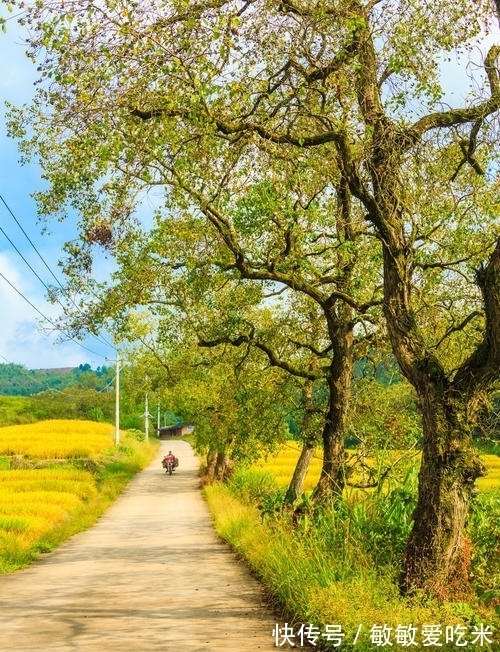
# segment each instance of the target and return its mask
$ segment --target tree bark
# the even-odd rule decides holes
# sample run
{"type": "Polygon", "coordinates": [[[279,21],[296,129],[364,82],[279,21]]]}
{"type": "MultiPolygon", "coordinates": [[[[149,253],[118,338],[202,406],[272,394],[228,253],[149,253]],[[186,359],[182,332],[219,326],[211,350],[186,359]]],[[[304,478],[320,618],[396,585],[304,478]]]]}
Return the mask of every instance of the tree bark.
{"type": "Polygon", "coordinates": [[[421,466],[419,476],[418,501],[413,515],[414,525],[405,549],[404,559],[400,582],[401,593],[407,594],[419,588],[441,599],[455,599],[467,595],[469,587],[470,543],[464,535],[470,503],[474,493],[474,483],[485,471],[477,453],[473,447],[469,429],[460,417],[463,412],[463,401],[449,398],[450,390],[442,392],[428,384],[428,394],[421,396],[424,434],[421,466]]]}
{"type": "Polygon", "coordinates": [[[218,451],[217,453],[215,467],[214,472],[214,476],[216,481],[224,482],[227,481],[230,475],[232,467],[231,459],[228,453],[224,451],[218,451]]]}
{"type": "Polygon", "coordinates": [[[214,448],[210,448],[207,454],[207,463],[203,479],[204,484],[210,484],[214,482],[215,478],[215,471],[217,459],[217,452],[214,448]]]}
{"type": "Polygon", "coordinates": [[[400,580],[401,593],[408,594],[420,588],[439,599],[466,593],[468,589],[468,549],[464,531],[475,479],[481,474],[481,466],[471,444],[470,425],[466,417],[471,388],[459,390],[448,378],[440,362],[433,352],[426,347],[414,317],[412,302],[411,251],[406,247],[396,204],[390,205],[394,197],[393,187],[386,186],[377,203],[385,209],[381,224],[383,230],[385,315],[393,351],[404,374],[416,390],[422,412],[423,440],[417,504],[413,517],[414,523],[405,551],[400,580]]]}
{"type": "Polygon", "coordinates": [[[313,502],[316,504],[324,504],[335,501],[341,497],[345,486],[345,462],[344,439],[345,434],[343,426],[335,420],[332,420],[332,410],[330,410],[323,431],[323,463],[320,477],[313,494],[313,502]]]}
{"type": "Polygon", "coordinates": [[[345,469],[345,422],[350,400],[353,368],[353,341],[352,324],[349,318],[351,310],[348,306],[343,304],[341,318],[335,320],[329,319],[330,336],[333,347],[333,356],[329,374],[327,379],[329,394],[329,403],[322,435],[323,443],[323,463],[320,477],[317,485],[313,493],[313,500],[315,504],[331,502],[341,497],[346,484],[345,469]]]}
{"type": "MultiPolygon", "coordinates": [[[[302,494],[306,477],[319,440],[319,436],[314,430],[315,426],[314,419],[315,409],[313,397],[313,388],[314,382],[310,379],[306,379],[303,391],[303,397],[304,401],[303,410],[303,417],[300,424],[300,428],[303,440],[303,445],[284,499],[284,505],[293,505],[302,494]]],[[[317,370],[317,360],[314,359],[310,366],[311,370],[317,370]]]]}
{"type": "Polygon", "coordinates": [[[207,466],[204,474],[203,481],[204,484],[210,484],[217,481],[224,482],[229,478],[232,468],[232,462],[229,454],[225,451],[218,450],[211,447],[207,454],[207,466]]]}
{"type": "Polygon", "coordinates": [[[450,379],[438,359],[425,345],[412,311],[410,261],[401,234],[393,225],[398,223],[394,219],[383,240],[384,252],[385,314],[393,350],[403,372],[417,392],[423,416],[423,441],[417,505],[414,514],[414,524],[405,552],[400,584],[401,591],[406,594],[420,588],[439,598],[454,597],[468,592],[469,545],[464,535],[475,480],[485,473],[473,445],[471,433],[475,417],[473,405],[478,393],[487,388],[498,374],[500,331],[499,326],[500,304],[500,243],[492,253],[488,263],[477,272],[477,282],[482,291],[485,322],[484,339],[450,379]]]}

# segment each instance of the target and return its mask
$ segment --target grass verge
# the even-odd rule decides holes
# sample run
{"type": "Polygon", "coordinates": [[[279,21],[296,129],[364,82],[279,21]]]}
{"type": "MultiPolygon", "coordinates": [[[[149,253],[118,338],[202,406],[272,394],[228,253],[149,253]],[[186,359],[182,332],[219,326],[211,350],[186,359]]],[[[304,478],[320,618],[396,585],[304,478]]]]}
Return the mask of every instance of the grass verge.
{"type": "MultiPolygon", "coordinates": [[[[294,525],[289,518],[260,511],[257,506],[272,502],[272,480],[268,475],[260,476],[255,471],[244,479],[237,475],[231,485],[214,484],[205,488],[205,495],[214,519],[216,530],[251,567],[266,588],[282,618],[275,631],[277,647],[283,645],[286,635],[285,622],[293,633],[292,641],[297,649],[314,641],[315,649],[372,652],[378,647],[423,649],[434,647],[444,652],[455,651],[467,641],[467,649],[492,651],[498,649],[500,620],[493,601],[489,605],[479,600],[457,603],[438,603],[423,597],[412,601],[401,599],[397,589],[397,538],[395,534],[385,542],[381,536],[381,517],[372,505],[370,509],[347,512],[324,513],[317,518],[306,518],[294,525]]],[[[386,512],[389,503],[385,502],[381,505],[386,512]]]]}

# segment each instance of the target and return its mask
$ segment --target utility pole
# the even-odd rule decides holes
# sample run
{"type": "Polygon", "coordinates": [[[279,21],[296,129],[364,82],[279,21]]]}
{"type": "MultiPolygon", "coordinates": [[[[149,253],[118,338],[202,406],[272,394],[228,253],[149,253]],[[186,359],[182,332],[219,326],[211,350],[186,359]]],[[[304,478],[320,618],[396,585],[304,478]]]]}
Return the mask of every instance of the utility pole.
{"type": "Polygon", "coordinates": [[[115,386],[115,445],[118,445],[120,441],[120,363],[119,354],[117,350],[116,355],[116,363],[115,386]]]}
{"type": "Polygon", "coordinates": [[[145,411],[144,415],[145,419],[145,438],[147,442],[149,438],[149,419],[150,415],[149,412],[148,399],[148,395],[146,392],[145,399],[145,411]]]}

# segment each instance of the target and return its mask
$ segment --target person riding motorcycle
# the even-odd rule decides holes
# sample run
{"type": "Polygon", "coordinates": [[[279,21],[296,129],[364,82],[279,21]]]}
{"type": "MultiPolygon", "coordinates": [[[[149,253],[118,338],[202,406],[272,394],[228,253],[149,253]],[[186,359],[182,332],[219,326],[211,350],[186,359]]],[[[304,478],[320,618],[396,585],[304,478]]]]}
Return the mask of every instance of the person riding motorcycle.
{"type": "Polygon", "coordinates": [[[172,452],[173,451],[169,451],[168,455],[163,458],[167,461],[171,461],[175,464],[176,459],[172,452]]]}
{"type": "Polygon", "coordinates": [[[178,459],[173,455],[172,451],[168,451],[170,452],[163,458],[162,462],[162,466],[168,471],[168,467],[170,463],[171,466],[171,470],[175,469],[178,465],[179,464],[178,459]]]}

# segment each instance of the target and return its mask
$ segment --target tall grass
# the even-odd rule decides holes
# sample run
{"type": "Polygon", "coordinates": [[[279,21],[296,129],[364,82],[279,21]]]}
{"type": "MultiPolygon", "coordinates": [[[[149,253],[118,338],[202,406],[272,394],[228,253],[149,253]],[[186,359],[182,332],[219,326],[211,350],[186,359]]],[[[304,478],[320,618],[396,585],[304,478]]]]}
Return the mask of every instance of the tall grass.
{"type": "MultiPolygon", "coordinates": [[[[386,483],[382,491],[368,493],[352,492],[335,510],[307,509],[307,494],[303,497],[305,509],[300,517],[279,509],[287,482],[282,456],[275,478],[273,471],[274,459],[254,468],[237,470],[229,485],[214,485],[206,488],[205,492],[219,532],[252,566],[276,601],[283,625],[287,621],[298,635],[301,625],[311,625],[322,633],[334,626],[343,629],[342,650],[373,650],[383,642],[377,636],[377,626],[393,636],[391,649],[398,649],[402,640],[415,649],[424,649],[426,630],[431,624],[441,628],[438,650],[456,651],[458,643],[469,640],[467,649],[498,650],[500,623],[500,614],[495,611],[500,603],[500,490],[482,491],[472,511],[469,533],[473,542],[472,581],[478,595],[468,602],[439,604],[423,596],[409,601],[401,598],[398,589],[398,577],[404,546],[411,528],[417,481],[417,464],[408,465],[397,481],[386,483]],[[475,632],[481,623],[496,632],[492,645],[485,640],[481,646],[473,646],[475,632]],[[406,628],[416,631],[416,647],[404,638],[406,628]]],[[[324,637],[316,641],[316,649],[338,649],[337,641],[324,637]]],[[[287,457],[292,449],[288,448],[281,454],[287,457]]],[[[290,464],[288,477],[294,469],[290,464]]]]}

